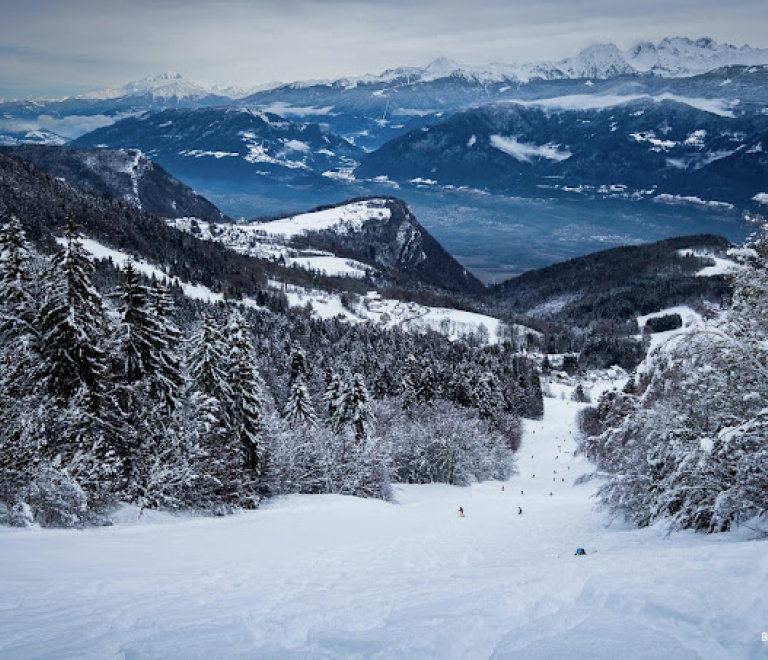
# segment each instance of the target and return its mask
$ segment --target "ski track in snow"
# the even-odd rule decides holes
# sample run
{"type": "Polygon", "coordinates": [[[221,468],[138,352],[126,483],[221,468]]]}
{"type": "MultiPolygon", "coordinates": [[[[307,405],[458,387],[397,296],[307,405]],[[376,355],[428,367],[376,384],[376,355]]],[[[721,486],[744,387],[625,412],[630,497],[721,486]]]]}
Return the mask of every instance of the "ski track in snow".
{"type": "Polygon", "coordinates": [[[545,658],[550,659],[759,658],[768,652],[759,634],[768,628],[768,561],[765,542],[744,540],[744,535],[667,534],[660,528],[637,530],[619,524],[607,528],[605,518],[593,510],[593,485],[572,486],[575,478],[591,469],[585,458],[574,457],[573,419],[581,405],[569,401],[570,387],[554,384],[543,421],[526,421],[518,473],[504,484],[488,482],[465,488],[436,485],[397,487],[398,504],[338,496],[294,496],[277,499],[258,511],[224,518],[178,517],[149,512],[140,524],[125,522],[136,511],[123,509],[121,525],[85,530],[0,530],[0,658],[121,658],[135,660],[154,658],[545,658]],[[573,556],[579,545],[588,551],[585,557],[573,556]],[[462,505],[466,518],[456,515],[462,505]]]}

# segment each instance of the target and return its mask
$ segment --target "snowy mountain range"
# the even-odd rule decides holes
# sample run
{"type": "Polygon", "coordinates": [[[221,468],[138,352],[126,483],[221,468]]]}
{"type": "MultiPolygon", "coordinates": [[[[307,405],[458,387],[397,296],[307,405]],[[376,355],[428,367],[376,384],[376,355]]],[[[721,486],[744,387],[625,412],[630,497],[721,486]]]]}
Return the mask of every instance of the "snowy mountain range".
{"type": "Polygon", "coordinates": [[[768,148],[768,122],[763,115],[735,117],[728,106],[670,95],[652,97],[566,97],[526,103],[499,103],[461,111],[423,130],[411,132],[364,156],[355,176],[368,179],[383,175],[396,182],[435,186],[470,187],[499,193],[532,196],[585,194],[669,200],[670,196],[692,196],[708,201],[744,205],[765,187],[766,165],[764,146],[768,148]]]}
{"type": "Polygon", "coordinates": [[[378,75],[366,75],[336,79],[293,82],[290,87],[303,89],[324,85],[350,89],[362,85],[381,83],[408,85],[431,82],[446,78],[458,78],[485,83],[501,82],[528,83],[534,80],[581,79],[606,79],[624,75],[646,73],[669,78],[692,76],[716,69],[736,65],[768,65],[768,49],[721,44],[709,38],[694,40],[684,37],[663,38],[659,43],[642,42],[624,51],[611,43],[599,44],[588,46],[574,56],[556,61],[471,65],[460,63],[447,57],[437,58],[424,67],[401,67],[388,70],[378,75]]]}
{"type": "MultiPolygon", "coordinates": [[[[680,93],[687,87],[685,79],[732,67],[762,67],[768,64],[768,49],[724,45],[707,38],[695,40],[677,36],[654,43],[642,42],[624,52],[613,44],[591,45],[572,57],[560,61],[479,65],[462,64],[443,56],[422,67],[397,67],[378,74],[318,81],[302,81],[285,84],[273,83],[247,89],[196,82],[170,71],[117,87],[60,99],[26,99],[0,102],[0,139],[24,141],[26,132],[42,128],[58,136],[72,138],[125,117],[166,108],[225,106],[257,107],[294,119],[326,120],[336,132],[366,148],[375,148],[404,130],[414,128],[413,121],[428,115],[503,98],[524,98],[563,94],[572,84],[592,93],[605,93],[605,83],[641,85],[649,92],[669,84],[680,93]]],[[[706,86],[708,96],[715,92],[731,97],[736,91],[718,88],[734,79],[732,74],[706,86]]],[[[30,136],[29,141],[39,140],[39,136],[30,136]]]]}
{"type": "Polygon", "coordinates": [[[273,185],[278,182],[320,187],[333,184],[334,180],[347,178],[362,153],[360,149],[321,125],[296,123],[272,113],[244,108],[217,108],[173,109],[140,117],[127,118],[78,138],[70,144],[74,147],[138,148],[175,175],[193,183],[207,181],[209,187],[217,183],[220,187],[234,189],[244,186],[259,186],[261,179],[273,185]]]}
{"type": "Polygon", "coordinates": [[[138,97],[147,95],[164,101],[199,100],[211,96],[220,96],[234,99],[242,97],[269,86],[257,86],[245,89],[233,86],[210,85],[206,83],[188,80],[181,73],[168,71],[157,75],[130,82],[120,87],[113,89],[106,89],[80,95],[74,98],[96,100],[104,100],[122,98],[130,96],[138,97]]]}

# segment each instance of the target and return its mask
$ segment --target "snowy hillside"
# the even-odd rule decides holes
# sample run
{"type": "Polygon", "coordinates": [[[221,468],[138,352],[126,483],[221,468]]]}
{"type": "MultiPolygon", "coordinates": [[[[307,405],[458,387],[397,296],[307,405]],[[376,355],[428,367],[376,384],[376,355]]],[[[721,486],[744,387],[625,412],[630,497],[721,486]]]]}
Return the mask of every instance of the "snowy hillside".
{"type": "MultiPolygon", "coordinates": [[[[666,534],[662,528],[632,529],[620,525],[606,526],[606,517],[593,511],[592,485],[573,486],[577,477],[591,470],[584,458],[574,457],[574,417],[582,405],[570,402],[571,386],[554,384],[542,421],[526,422],[518,475],[503,483],[493,482],[462,488],[439,485],[397,487],[397,504],[339,496],[291,496],[278,499],[259,511],[225,518],[194,518],[123,509],[115,526],[81,531],[0,529],[0,578],[4,615],[0,619],[0,658],[75,657],[83,659],[125,658],[415,658],[450,660],[455,658],[636,660],[654,658],[730,660],[762,657],[767,646],[761,639],[768,613],[763,587],[768,577],[765,542],[747,540],[746,534],[712,535],[666,534]],[[577,547],[586,548],[586,556],[573,556],[577,547]]],[[[599,382],[592,389],[593,397],[604,385],[599,382]]]]}
{"type": "Polygon", "coordinates": [[[310,308],[314,317],[324,319],[339,318],[352,323],[372,323],[387,328],[396,328],[421,333],[428,330],[442,334],[452,341],[475,338],[482,344],[496,344],[506,339],[515,339],[523,346],[527,334],[540,334],[530,328],[520,325],[508,326],[497,318],[477,313],[449,308],[439,308],[383,297],[375,291],[370,291],[364,296],[354,297],[351,303],[343,304],[341,295],[273,283],[274,286],[285,293],[291,307],[310,308]]]}
{"type": "Polygon", "coordinates": [[[267,221],[232,223],[202,223],[191,217],[168,221],[171,226],[208,241],[214,241],[240,253],[304,268],[328,275],[363,277],[367,274],[392,282],[422,282],[446,290],[468,293],[484,293],[484,286],[452,257],[443,248],[420,224],[408,206],[397,198],[371,197],[345,202],[329,207],[267,221]]]}
{"type": "Polygon", "coordinates": [[[347,233],[360,230],[367,221],[387,221],[391,216],[391,210],[383,204],[383,200],[367,200],[317,212],[297,215],[290,218],[263,223],[253,223],[248,226],[252,231],[260,231],[270,236],[288,238],[311,231],[331,230],[337,233],[347,233]]]}
{"type": "Polygon", "coordinates": [[[367,200],[320,211],[302,214],[269,222],[235,223],[207,223],[194,218],[180,218],[168,221],[169,225],[192,234],[204,240],[214,241],[240,253],[264,259],[268,259],[334,276],[364,277],[378,269],[353,259],[339,257],[331,252],[308,249],[298,249],[290,244],[292,238],[303,235],[308,232],[329,231],[340,234],[360,231],[365,223],[387,221],[392,215],[384,200],[367,200]]]}
{"type": "MultiPolygon", "coordinates": [[[[507,326],[497,318],[477,313],[448,308],[437,308],[383,297],[373,290],[361,297],[354,296],[352,303],[342,303],[342,294],[313,290],[272,280],[269,287],[285,294],[290,307],[309,308],[313,317],[321,319],[340,319],[350,323],[372,323],[378,326],[422,333],[428,330],[442,334],[452,341],[474,337],[484,344],[496,344],[505,339],[515,338],[523,345],[525,336],[536,331],[521,325],[507,326]]],[[[108,260],[122,271],[129,262],[145,276],[179,287],[187,298],[211,303],[222,302],[225,296],[203,285],[184,281],[168,276],[164,269],[133,257],[125,252],[108,247],[96,240],[84,238],[82,247],[94,260],[108,260]]],[[[269,253],[269,244],[264,244],[263,251],[241,252],[262,258],[279,254],[287,264],[332,276],[359,278],[369,275],[372,270],[368,265],[330,255],[292,256],[297,251],[274,245],[276,252],[269,253]]],[[[245,297],[238,302],[247,307],[258,307],[254,299],[245,297]]],[[[204,228],[208,223],[192,221],[204,228]]],[[[184,218],[180,224],[169,222],[173,226],[183,226],[184,218]]],[[[64,246],[64,240],[59,238],[56,243],[64,246]]]]}
{"type": "Polygon", "coordinates": [[[276,261],[333,276],[362,277],[376,269],[355,260],[338,257],[332,253],[318,250],[300,250],[289,245],[290,231],[301,234],[299,226],[288,228],[289,222],[264,223],[268,225],[282,226],[288,233],[284,234],[280,233],[268,234],[260,223],[211,223],[192,218],[180,218],[167,221],[170,226],[192,234],[204,240],[215,241],[230,249],[249,256],[276,261]]]}

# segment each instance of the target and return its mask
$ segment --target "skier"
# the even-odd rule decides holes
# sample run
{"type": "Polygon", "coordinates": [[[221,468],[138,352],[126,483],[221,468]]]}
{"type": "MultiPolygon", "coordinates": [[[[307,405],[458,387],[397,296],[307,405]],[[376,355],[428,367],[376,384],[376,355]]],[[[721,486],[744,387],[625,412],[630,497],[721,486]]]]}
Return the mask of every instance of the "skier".
{"type": "Polygon", "coordinates": [[[501,490],[503,491],[505,490],[505,486],[503,485],[502,484],[501,490]]]}
{"type": "Polygon", "coordinates": [[[459,511],[459,517],[465,517],[464,511],[462,506],[461,508],[460,506],[459,511]]]}
{"type": "Polygon", "coordinates": [[[517,507],[519,508],[518,514],[521,515],[522,513],[522,509],[521,507],[517,507]]]}

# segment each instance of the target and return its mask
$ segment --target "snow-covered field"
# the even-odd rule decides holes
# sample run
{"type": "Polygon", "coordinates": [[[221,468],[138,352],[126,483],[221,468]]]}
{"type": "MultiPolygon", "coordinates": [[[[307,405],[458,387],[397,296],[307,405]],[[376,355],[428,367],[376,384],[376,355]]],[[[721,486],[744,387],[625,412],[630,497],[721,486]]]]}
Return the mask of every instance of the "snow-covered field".
{"type": "Polygon", "coordinates": [[[257,512],[216,519],[149,515],[140,523],[128,522],[135,512],[124,509],[120,525],[87,531],[1,530],[0,541],[0,658],[442,658],[651,659],[768,657],[768,642],[761,641],[761,631],[768,631],[768,546],[742,532],[726,535],[665,534],[662,528],[635,530],[618,524],[608,528],[603,516],[593,511],[593,485],[573,486],[574,479],[590,469],[585,460],[573,456],[573,420],[580,405],[569,401],[570,388],[554,383],[543,421],[526,422],[518,475],[503,484],[494,482],[459,488],[440,485],[399,487],[397,504],[335,496],[298,496],[278,499],[257,512]],[[573,556],[579,546],[588,550],[586,557],[573,556]],[[456,516],[461,505],[467,517],[456,516]]]}
{"type": "MultiPolygon", "coordinates": [[[[346,307],[341,303],[341,295],[322,291],[311,290],[296,286],[273,283],[274,288],[280,288],[286,295],[291,307],[303,307],[311,303],[314,316],[325,319],[340,317],[347,321],[354,323],[373,322],[384,327],[391,328],[397,327],[404,330],[419,332],[431,330],[441,333],[452,341],[474,335],[480,338],[485,343],[495,344],[499,342],[502,323],[499,319],[482,314],[449,308],[429,307],[413,302],[406,302],[395,299],[382,298],[377,292],[371,291],[352,305],[346,307]]],[[[514,331],[520,335],[536,331],[520,325],[513,325],[514,331]]]]}

